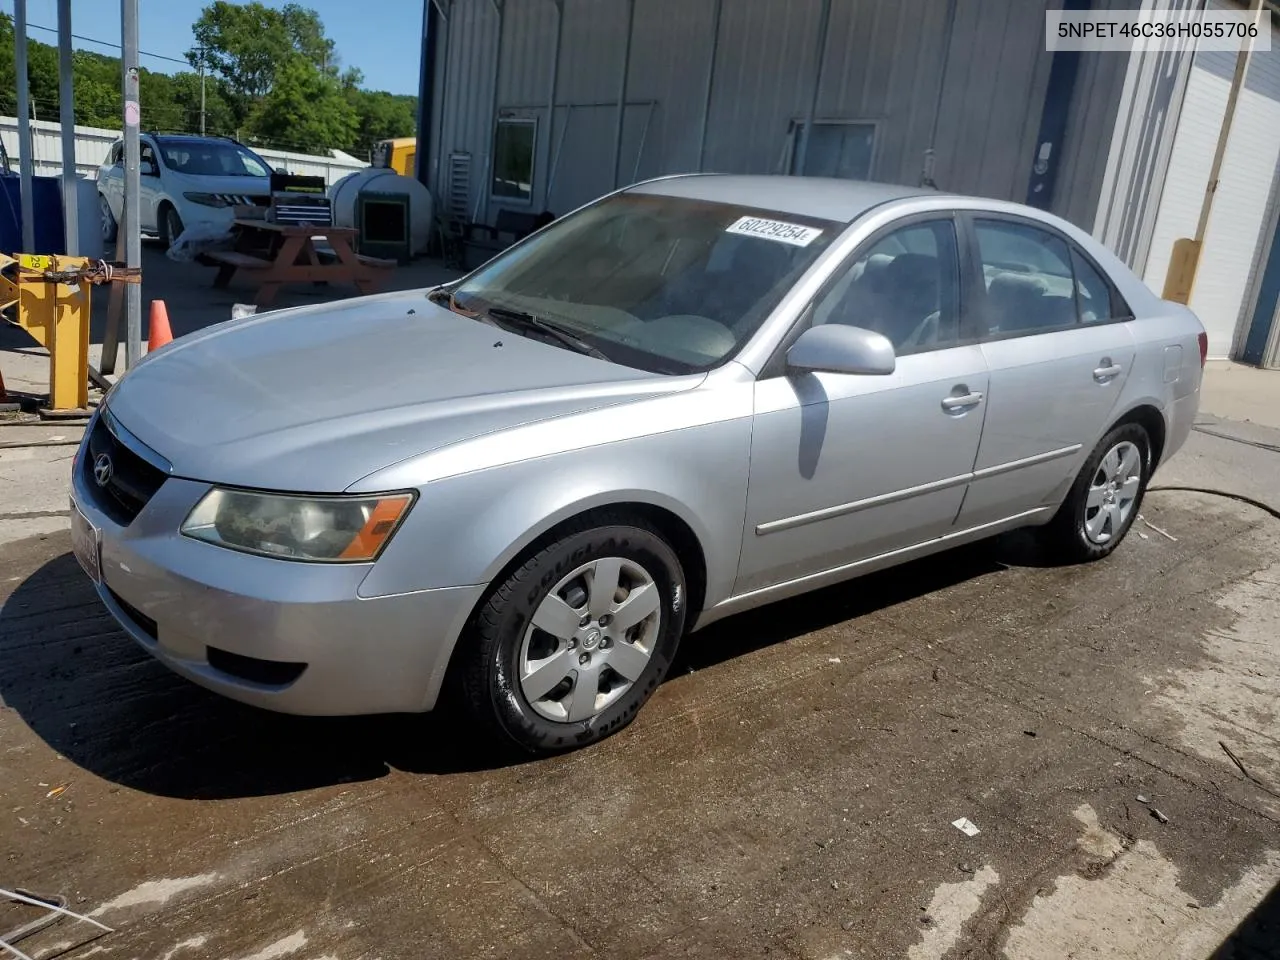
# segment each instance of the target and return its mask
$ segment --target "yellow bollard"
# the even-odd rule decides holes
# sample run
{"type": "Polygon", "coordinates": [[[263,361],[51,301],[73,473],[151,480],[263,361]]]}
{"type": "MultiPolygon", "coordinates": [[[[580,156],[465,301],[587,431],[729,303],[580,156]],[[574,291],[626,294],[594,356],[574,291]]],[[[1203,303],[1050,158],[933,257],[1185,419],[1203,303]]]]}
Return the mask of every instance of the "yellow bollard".
{"type": "Polygon", "coordinates": [[[1189,304],[1195,279],[1202,246],[1202,242],[1188,238],[1182,238],[1175,241],[1162,293],[1163,299],[1183,304],[1189,304]]]}
{"type": "Polygon", "coordinates": [[[74,273],[86,269],[92,261],[78,257],[20,254],[15,258],[0,254],[0,307],[6,318],[25,330],[50,353],[49,409],[56,412],[86,411],[88,403],[88,357],[90,310],[89,282],[80,280],[60,281],[47,279],[46,273],[74,273]]]}

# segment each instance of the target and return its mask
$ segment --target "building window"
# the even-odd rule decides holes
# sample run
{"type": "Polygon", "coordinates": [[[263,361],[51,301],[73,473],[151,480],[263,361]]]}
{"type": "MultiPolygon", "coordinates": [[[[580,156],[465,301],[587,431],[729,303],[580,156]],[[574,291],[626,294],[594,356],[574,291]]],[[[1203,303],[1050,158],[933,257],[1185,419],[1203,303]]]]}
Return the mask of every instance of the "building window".
{"type": "Polygon", "coordinates": [[[876,125],[870,122],[815,122],[809,142],[803,170],[799,169],[800,159],[799,155],[804,123],[800,122],[794,125],[790,165],[791,174],[859,180],[870,180],[875,139],[876,125]]]}
{"type": "Polygon", "coordinates": [[[495,135],[493,175],[491,193],[494,198],[526,203],[532,202],[534,162],[537,122],[533,119],[498,118],[495,135]]]}

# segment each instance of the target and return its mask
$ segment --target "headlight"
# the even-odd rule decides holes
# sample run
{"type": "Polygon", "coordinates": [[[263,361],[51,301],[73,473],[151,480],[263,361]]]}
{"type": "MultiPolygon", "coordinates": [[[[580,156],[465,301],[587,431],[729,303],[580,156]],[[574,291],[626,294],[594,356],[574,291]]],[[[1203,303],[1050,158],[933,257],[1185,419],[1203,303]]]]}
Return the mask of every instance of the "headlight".
{"type": "Polygon", "coordinates": [[[182,524],[181,532],[189,537],[237,550],[284,559],[327,562],[365,562],[374,560],[389,540],[413,501],[413,493],[399,493],[368,497],[314,497],[214,488],[201,499],[182,524]]]}
{"type": "Polygon", "coordinates": [[[184,197],[191,202],[212,207],[225,207],[229,205],[228,200],[222,195],[200,192],[185,192],[184,197]]]}

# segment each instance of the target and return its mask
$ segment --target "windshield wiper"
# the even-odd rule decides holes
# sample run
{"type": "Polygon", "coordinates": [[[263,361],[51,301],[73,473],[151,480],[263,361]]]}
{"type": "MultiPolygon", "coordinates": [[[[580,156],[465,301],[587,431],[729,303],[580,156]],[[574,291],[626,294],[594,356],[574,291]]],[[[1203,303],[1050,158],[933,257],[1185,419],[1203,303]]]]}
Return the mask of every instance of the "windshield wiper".
{"type": "Polygon", "coordinates": [[[496,321],[538,331],[554,339],[562,345],[591,357],[608,361],[610,358],[596,347],[562,327],[544,318],[528,312],[495,306],[491,306],[484,311],[496,321]]]}

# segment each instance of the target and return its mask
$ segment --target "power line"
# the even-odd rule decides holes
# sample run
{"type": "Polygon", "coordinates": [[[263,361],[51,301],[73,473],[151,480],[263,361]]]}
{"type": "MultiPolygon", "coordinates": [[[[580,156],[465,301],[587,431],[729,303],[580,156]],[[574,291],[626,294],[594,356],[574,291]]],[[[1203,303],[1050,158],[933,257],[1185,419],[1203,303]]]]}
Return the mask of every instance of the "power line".
{"type": "MultiPolygon", "coordinates": [[[[178,63],[191,68],[191,64],[186,60],[139,50],[139,55],[169,62],[178,63]]],[[[101,40],[72,33],[71,37],[85,42],[97,44],[119,50],[123,48],[120,44],[101,40]]],[[[27,29],[35,29],[58,35],[58,29],[29,23],[27,29]]]]}

